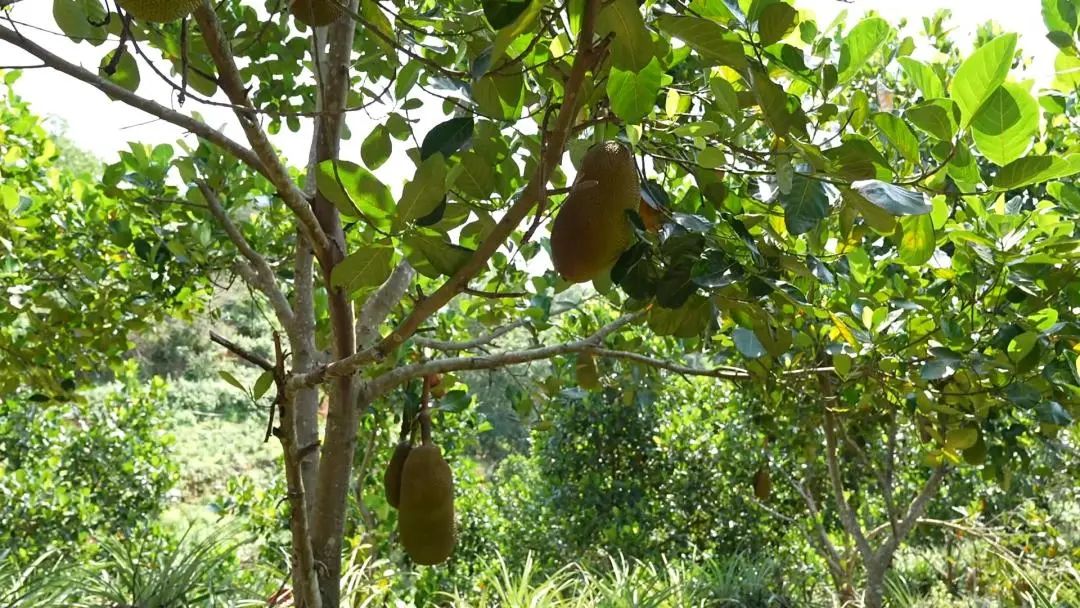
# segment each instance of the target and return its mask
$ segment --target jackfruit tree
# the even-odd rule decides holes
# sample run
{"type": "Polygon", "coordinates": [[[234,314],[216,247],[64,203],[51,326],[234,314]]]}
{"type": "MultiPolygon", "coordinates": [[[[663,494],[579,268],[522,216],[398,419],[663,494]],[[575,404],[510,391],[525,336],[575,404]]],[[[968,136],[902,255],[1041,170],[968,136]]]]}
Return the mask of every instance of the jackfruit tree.
{"type": "MultiPolygon", "coordinates": [[[[275,358],[267,359],[218,341],[264,372],[252,393],[276,392],[272,434],[281,441],[289,499],[294,597],[300,607],[338,606],[343,536],[360,416],[373,409],[415,420],[398,391],[442,373],[447,400],[468,397],[452,373],[554,359],[575,370],[534,391],[529,408],[566,386],[602,391],[636,366],[734,384],[752,398],[746,406],[770,438],[746,491],[767,507],[789,493],[801,506],[788,516],[806,530],[839,586],[861,587],[865,606],[879,606],[891,558],[951,477],[975,473],[1008,486],[1034,448],[1075,443],[1080,394],[1080,193],[1071,179],[1079,172],[1077,11],[1044,1],[1043,17],[1060,52],[1053,72],[1035,83],[1013,33],[981,28],[972,49],[949,42],[942,19],[927,19],[913,36],[875,15],[826,23],[785,0],[602,1],[242,0],[185,2],[54,0],[50,28],[79,44],[78,51],[54,51],[51,38],[19,21],[32,3],[9,3],[0,41],[66,78],[79,95],[100,95],[191,134],[175,147],[132,145],[92,188],[109,202],[103,219],[118,231],[112,260],[161,267],[120,297],[157,297],[163,281],[173,297],[196,298],[210,288],[207,273],[230,272],[246,283],[277,319],[275,358]],[[564,340],[500,349],[507,335],[547,329],[558,322],[564,340]],[[307,135],[311,147],[280,149],[283,131],[307,135]],[[902,467],[921,483],[898,490],[894,474],[902,467]],[[850,543],[860,568],[852,570],[836,542],[850,543]],[[168,93],[146,97],[149,79],[165,81],[168,93]],[[810,483],[811,463],[823,463],[823,484],[810,483]],[[317,410],[323,394],[330,403],[322,433],[317,410]]],[[[429,428],[418,441],[404,424],[399,455],[387,444],[386,500],[397,501],[401,539],[417,563],[441,562],[454,547],[453,479],[429,428]]],[[[59,367],[39,350],[5,376],[5,391],[37,391],[47,399],[64,399],[64,387],[93,371],[93,357],[59,367]]],[[[0,247],[55,236],[21,192],[37,185],[4,183],[0,247]]],[[[3,344],[18,353],[23,336],[63,305],[45,296],[4,310],[3,344]]],[[[4,178],[34,161],[4,154],[4,178]]],[[[11,148],[14,128],[5,124],[1,145],[11,148]]],[[[39,286],[27,272],[4,287],[25,283],[39,286]]]]}

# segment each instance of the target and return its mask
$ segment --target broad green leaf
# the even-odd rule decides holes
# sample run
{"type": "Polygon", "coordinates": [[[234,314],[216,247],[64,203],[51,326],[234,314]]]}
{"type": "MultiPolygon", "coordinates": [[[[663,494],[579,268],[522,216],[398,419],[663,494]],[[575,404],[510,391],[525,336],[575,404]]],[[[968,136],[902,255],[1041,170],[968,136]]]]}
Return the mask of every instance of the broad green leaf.
{"type": "Polygon", "coordinates": [[[352,162],[325,160],[316,167],[318,191],[338,209],[345,216],[354,218],[363,217],[382,228],[388,227],[394,207],[393,197],[389,189],[369,171],[352,162]]]}
{"type": "Polygon", "coordinates": [[[1013,83],[1005,83],[993,91],[983,104],[970,124],[976,145],[981,153],[993,163],[1003,166],[1021,157],[1030,147],[1038,130],[1039,124],[1039,106],[1033,96],[1021,85],[1013,83]]]}
{"type": "Polygon", "coordinates": [[[924,100],[936,99],[945,97],[945,91],[943,83],[935,71],[925,64],[909,57],[898,57],[898,61],[907,76],[922,94],[924,100]]]}
{"type": "Polygon", "coordinates": [[[1072,94],[1080,85],[1080,58],[1074,54],[1064,51],[1060,51],[1055,60],[1055,77],[1053,83],[1054,88],[1066,94],[1072,94]]]}
{"type": "Polygon", "coordinates": [[[543,4],[542,0],[531,0],[527,7],[520,12],[510,24],[498,29],[493,45],[491,56],[493,64],[500,60],[512,42],[519,36],[531,31],[537,24],[543,4]]]}
{"type": "Polygon", "coordinates": [[[966,128],[986,100],[1005,81],[1014,57],[1017,38],[1016,34],[1009,33],[999,36],[988,42],[963,61],[953,78],[950,88],[950,96],[960,107],[962,117],[961,126],[966,128]]]}
{"type": "Polygon", "coordinates": [[[782,2],[777,2],[768,5],[763,9],[757,23],[760,40],[762,44],[768,46],[784,38],[795,26],[799,13],[789,4],[782,2]]]}
{"type": "Polygon", "coordinates": [[[957,107],[955,103],[947,99],[934,99],[909,108],[904,112],[904,116],[915,126],[926,133],[942,141],[951,141],[957,132],[958,126],[955,112],[957,107]]]}
{"type": "Polygon", "coordinates": [[[366,137],[361,146],[361,157],[364,163],[370,170],[374,170],[381,166],[389,157],[392,151],[392,145],[389,132],[384,124],[377,124],[370,134],[366,137]]]}
{"type": "Polygon", "coordinates": [[[701,335],[708,327],[715,315],[712,304],[709,299],[699,294],[693,294],[681,307],[673,309],[656,306],[650,309],[647,321],[650,328],[659,335],[665,336],[669,335],[680,338],[690,338],[701,335]]]}
{"type": "Polygon", "coordinates": [[[451,172],[453,176],[453,188],[462,194],[475,200],[483,200],[488,198],[494,190],[496,185],[496,175],[495,168],[492,163],[483,157],[477,151],[473,150],[463,155],[459,164],[451,172]]]}
{"type": "MultiPolygon", "coordinates": [[[[867,198],[849,188],[841,188],[841,192],[846,205],[848,205],[858,212],[869,226],[875,231],[883,235],[890,235],[894,233],[896,228],[896,219],[893,215],[876,205],[871,203],[867,198]]],[[[862,252],[862,249],[856,249],[855,252],[862,252]]]]}
{"type": "Polygon", "coordinates": [[[1072,46],[1073,36],[1077,28],[1077,22],[1078,4],[1073,0],[1042,0],[1042,15],[1045,24],[1050,33],[1047,37],[1060,46],[1065,47],[1072,46]]]}
{"type": "Polygon", "coordinates": [[[733,340],[738,351],[745,357],[751,359],[756,359],[766,355],[766,350],[753,331],[745,328],[740,327],[733,330],[732,335],[733,340]]]}
{"type": "Polygon", "coordinates": [[[425,160],[437,153],[441,154],[445,159],[451,156],[469,142],[473,134],[475,125],[472,116],[452,118],[437,125],[430,130],[424,138],[421,145],[420,154],[421,160],[425,160]]]}
{"type": "Polygon", "coordinates": [[[863,198],[892,215],[896,216],[921,215],[931,213],[933,206],[925,194],[904,189],[893,184],[877,180],[863,180],[851,183],[851,188],[860,194],[863,198]]]}
{"type": "Polygon", "coordinates": [[[642,17],[638,4],[635,0],[614,0],[603,8],[598,17],[596,28],[597,33],[602,36],[613,34],[611,51],[612,57],[612,64],[622,72],[640,72],[654,59],[655,54],[652,39],[642,17]]]}
{"type": "Polygon", "coordinates": [[[256,400],[260,399],[269,389],[273,385],[274,379],[274,372],[271,370],[266,370],[259,376],[254,385],[253,392],[253,398],[256,400]]]}
{"type": "Polygon", "coordinates": [[[843,38],[839,62],[839,70],[838,77],[840,82],[845,82],[853,77],[895,33],[891,26],[883,19],[876,17],[869,17],[857,23],[843,38]]]}
{"type": "Polygon", "coordinates": [[[1046,182],[1080,173],[1080,154],[1073,154],[1066,157],[1054,156],[1029,156],[1015,160],[999,170],[993,180],[992,184],[995,188],[1003,190],[1014,189],[1033,184],[1046,182]]]}
{"type": "Polygon", "coordinates": [[[417,83],[423,67],[419,61],[414,60],[408,62],[398,70],[394,85],[394,95],[397,100],[404,101],[417,83]]]}
{"type": "MultiPolygon", "coordinates": [[[[375,29],[384,34],[387,38],[392,39],[396,37],[393,27],[386,15],[375,0],[361,0],[359,7],[362,15],[371,25],[375,29]]],[[[397,51],[391,43],[380,36],[373,36],[371,37],[391,61],[395,60],[397,56],[397,51]]]]}
{"type": "Polygon", "coordinates": [[[953,361],[940,359],[933,359],[923,364],[920,370],[920,377],[924,380],[930,381],[946,378],[954,374],[956,371],[953,361]]]}
{"type": "Polygon", "coordinates": [[[107,14],[100,0],[53,0],[53,16],[57,25],[64,34],[75,41],[86,40],[91,41],[95,46],[101,43],[107,32],[103,27],[92,25],[91,21],[95,23],[101,23],[107,14]]]}
{"type": "Polygon", "coordinates": [[[507,75],[487,74],[473,84],[473,96],[481,113],[489,117],[501,120],[511,120],[516,119],[520,116],[525,97],[525,84],[524,77],[520,74],[507,75]]]}
{"type": "Polygon", "coordinates": [[[784,209],[784,218],[787,229],[793,236],[808,232],[817,226],[821,220],[828,216],[829,208],[829,199],[824,185],[821,181],[802,174],[797,174],[793,177],[791,192],[787,194],[780,194],[780,202],[784,209]]]}
{"type": "Polygon", "coordinates": [[[658,27],[672,36],[682,40],[697,52],[702,59],[711,64],[728,66],[740,70],[748,66],[741,42],[731,37],[727,29],[715,22],[697,17],[664,15],[656,20],[658,27]]]}
{"type": "Polygon", "coordinates": [[[649,114],[655,104],[656,97],[661,87],[662,72],[659,62],[654,58],[639,72],[623,71],[615,67],[611,67],[606,88],[612,110],[619,118],[628,123],[635,124],[649,114]]]}
{"type": "Polygon", "coordinates": [[[901,217],[899,221],[902,232],[898,249],[900,258],[905,264],[915,266],[922,265],[932,257],[936,246],[936,237],[931,216],[927,214],[901,217]]]}
{"type": "Polygon", "coordinates": [[[426,216],[433,212],[442,201],[446,193],[445,185],[447,174],[447,168],[444,156],[440,153],[436,153],[423,161],[417,169],[413,179],[404,186],[398,205],[395,225],[400,227],[407,223],[426,216]]]}
{"type": "Polygon", "coordinates": [[[331,276],[331,284],[335,287],[340,287],[350,294],[365,288],[373,288],[382,284],[390,275],[393,265],[394,247],[384,244],[373,244],[363,246],[347,256],[332,269],[331,276]]]}
{"type": "Polygon", "coordinates": [[[919,141],[908,125],[902,118],[894,114],[879,112],[873,116],[874,123],[885,137],[900,153],[903,157],[913,165],[917,165],[920,160],[920,150],[919,141]]]}
{"type": "Polygon", "coordinates": [[[248,393],[247,389],[243,385],[233,374],[229,372],[221,369],[218,373],[221,378],[226,382],[231,385],[240,390],[246,394],[248,393]]]}
{"type": "Polygon", "coordinates": [[[789,108],[787,93],[783,88],[773,81],[763,72],[753,68],[750,73],[752,91],[761,110],[766,124],[777,136],[784,137],[788,135],[794,125],[793,117],[789,108]]]}
{"type": "Polygon", "coordinates": [[[945,448],[955,451],[959,451],[967,449],[975,445],[979,438],[979,433],[977,428],[966,427],[966,428],[951,429],[946,433],[945,444],[945,448]]]}
{"type": "Polygon", "coordinates": [[[474,251],[451,243],[446,237],[430,230],[418,230],[404,237],[402,242],[405,247],[407,257],[411,265],[420,273],[430,278],[437,278],[442,275],[451,276],[469,261],[474,251]]]}
{"type": "Polygon", "coordinates": [[[140,83],[140,74],[137,61],[130,51],[123,47],[123,53],[115,67],[115,71],[111,74],[105,73],[117,50],[111,51],[101,60],[98,71],[99,75],[127,90],[133,92],[137,89],[140,83]]]}
{"type": "Polygon", "coordinates": [[[1035,410],[1038,417],[1039,421],[1045,424],[1052,424],[1058,426],[1067,426],[1071,424],[1073,420],[1068,411],[1064,409],[1061,404],[1055,401],[1046,401],[1038,405],[1035,410]]]}

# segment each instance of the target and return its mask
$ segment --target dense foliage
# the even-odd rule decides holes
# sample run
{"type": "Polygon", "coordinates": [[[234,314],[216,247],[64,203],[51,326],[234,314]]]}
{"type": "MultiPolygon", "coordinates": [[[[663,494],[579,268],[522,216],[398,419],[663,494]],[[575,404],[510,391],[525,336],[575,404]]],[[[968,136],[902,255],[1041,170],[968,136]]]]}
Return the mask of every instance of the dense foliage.
{"type": "MultiPolygon", "coordinates": [[[[826,577],[836,597],[876,607],[901,584],[888,576],[907,540],[930,543],[1033,504],[1041,513],[1061,508],[1047,497],[1076,480],[1077,415],[1080,410],[1080,219],[1078,112],[1077,6],[1070,0],[1040,3],[1050,38],[1060,49],[1054,80],[1033,88],[1014,34],[981,27],[971,51],[950,42],[943,12],[912,37],[876,15],[824,24],[784,0],[462,2],[352,0],[332,27],[312,31],[276,1],[194,2],[191,18],[164,24],[134,19],[97,0],[54,0],[55,27],[103,59],[97,74],[51,52],[14,27],[0,26],[0,39],[127,105],[187,129],[198,138],[175,146],[134,144],[94,182],[53,165],[57,147],[10,91],[4,105],[1,245],[9,251],[0,270],[11,306],[0,311],[0,349],[19,364],[0,370],[1,390],[19,405],[63,401],[129,350],[129,338],[167,310],[183,318],[201,307],[213,282],[235,274],[271,322],[256,333],[214,340],[254,369],[220,374],[250,403],[275,399],[269,433],[281,442],[284,491],[231,482],[220,507],[253,517],[266,560],[283,548],[296,605],[333,607],[349,596],[350,570],[366,549],[408,566],[394,543],[394,513],[378,493],[381,463],[439,376],[448,392],[435,400],[435,434],[459,477],[460,545],[449,566],[396,579],[419,603],[488,577],[497,551],[528,573],[529,548],[550,568],[566,553],[591,570],[608,550],[655,561],[660,555],[722,563],[735,551],[782,547],[811,597],[826,577]],[[631,149],[642,180],[642,205],[577,236],[600,239],[611,226],[632,227],[632,244],[592,284],[573,288],[549,268],[549,218],[587,185],[573,179],[589,146],[614,139],[631,149]],[[139,97],[140,81],[152,73],[171,82],[179,101],[227,106],[246,140],[242,144],[186,110],[139,97]],[[308,166],[289,168],[267,137],[308,125],[315,129],[308,166]],[[531,448],[491,473],[484,458],[527,443],[531,448]],[[501,377],[505,405],[482,374],[522,364],[501,377]],[[504,428],[515,423],[533,426],[531,436],[504,428]],[[542,536],[523,528],[544,521],[542,536]]],[[[167,355],[153,369],[171,373],[167,355]]]]}

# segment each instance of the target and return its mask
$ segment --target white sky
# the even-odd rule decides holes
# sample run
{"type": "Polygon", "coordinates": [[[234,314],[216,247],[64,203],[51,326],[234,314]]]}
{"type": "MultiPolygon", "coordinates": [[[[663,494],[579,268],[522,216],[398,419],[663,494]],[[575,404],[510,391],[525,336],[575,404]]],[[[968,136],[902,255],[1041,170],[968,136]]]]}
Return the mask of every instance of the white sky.
{"type": "MultiPolygon", "coordinates": [[[[80,146],[108,162],[116,158],[117,150],[126,149],[128,140],[149,143],[172,143],[184,135],[183,130],[132,110],[86,85],[47,69],[27,69],[16,85],[16,91],[31,103],[34,111],[41,115],[60,117],[68,123],[70,137],[80,146]]],[[[795,0],[796,7],[816,12],[819,24],[824,27],[842,10],[849,10],[849,23],[868,10],[875,10],[895,24],[903,17],[909,19],[908,31],[918,42],[922,16],[932,15],[939,7],[953,10],[954,37],[964,50],[969,49],[975,26],[992,19],[1006,31],[1020,33],[1020,46],[1028,56],[1034,57],[1032,77],[1038,82],[1046,82],[1052,75],[1056,48],[1045,39],[1039,0],[854,0],[850,3],[833,0],[795,0]]],[[[64,37],[22,27],[22,31],[44,47],[94,71],[107,48],[73,44],[64,37]]],[[[52,2],[48,0],[25,0],[14,5],[11,14],[16,21],[51,30],[56,29],[51,12],[52,2]]],[[[354,113],[348,120],[354,137],[343,144],[342,158],[359,161],[359,144],[383,114],[354,113]]],[[[284,129],[273,139],[292,164],[299,164],[307,159],[309,132],[291,133],[284,129]]],[[[242,142],[243,138],[230,111],[201,105],[191,100],[181,109],[186,112],[198,111],[214,126],[224,125],[228,134],[242,142]]],[[[411,165],[400,150],[376,173],[396,192],[413,173],[411,165]]],[[[177,106],[169,88],[144,67],[139,94],[156,100],[166,106],[177,106]]],[[[34,64],[38,61],[6,43],[0,42],[0,66],[34,64]]],[[[423,119],[417,130],[418,138],[441,119],[441,110],[435,107],[434,111],[418,112],[423,119]]]]}

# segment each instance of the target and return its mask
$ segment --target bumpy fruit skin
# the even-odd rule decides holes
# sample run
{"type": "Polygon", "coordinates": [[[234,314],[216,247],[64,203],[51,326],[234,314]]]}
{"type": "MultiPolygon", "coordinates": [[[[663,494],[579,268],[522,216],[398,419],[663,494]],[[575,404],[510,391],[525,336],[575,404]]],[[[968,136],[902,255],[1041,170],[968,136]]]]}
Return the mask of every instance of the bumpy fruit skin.
{"type": "Polygon", "coordinates": [[[200,4],[202,0],[119,0],[119,6],[136,19],[150,22],[165,23],[178,20],[190,14],[200,4]]]}
{"type": "Polygon", "coordinates": [[[415,562],[422,565],[437,565],[450,557],[456,543],[456,534],[454,516],[454,490],[451,470],[441,455],[441,450],[436,444],[414,447],[407,456],[402,473],[398,523],[399,537],[406,551],[415,562]]]}
{"type": "Polygon", "coordinates": [[[338,0],[293,0],[290,6],[290,11],[296,19],[310,27],[319,27],[328,25],[338,20],[343,12],[338,0]]]}
{"type": "Polygon", "coordinates": [[[590,148],[585,155],[573,189],[567,197],[554,221],[551,232],[551,248],[555,270],[567,281],[577,283],[588,281],[610,268],[631,242],[632,229],[625,214],[625,210],[637,210],[640,203],[640,184],[632,154],[626,147],[615,141],[608,141],[590,148]]]}
{"type": "Polygon", "coordinates": [[[404,441],[398,443],[384,473],[383,479],[384,491],[387,502],[396,509],[399,505],[400,501],[401,484],[403,468],[406,460],[412,448],[411,443],[404,441]]]}

